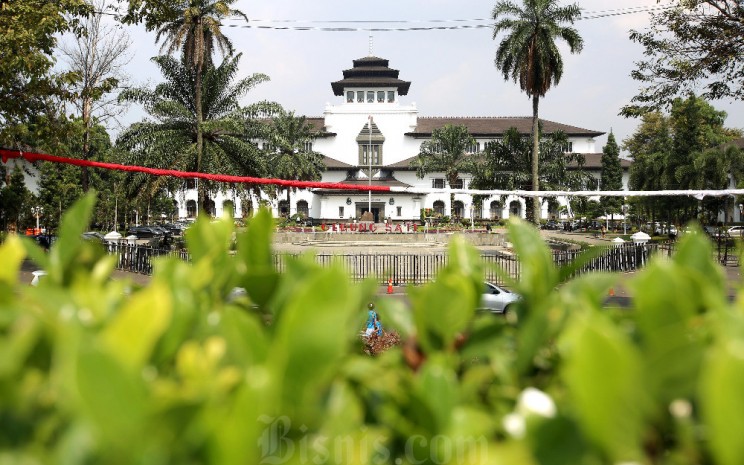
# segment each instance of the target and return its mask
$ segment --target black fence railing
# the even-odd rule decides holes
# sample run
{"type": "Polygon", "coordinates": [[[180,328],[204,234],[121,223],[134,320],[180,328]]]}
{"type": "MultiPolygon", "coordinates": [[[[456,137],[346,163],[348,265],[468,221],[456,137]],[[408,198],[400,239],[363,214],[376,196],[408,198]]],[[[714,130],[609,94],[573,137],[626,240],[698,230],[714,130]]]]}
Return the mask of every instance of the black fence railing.
{"type": "MultiPolygon", "coordinates": [[[[448,261],[447,254],[428,254],[424,255],[404,254],[318,254],[315,258],[320,265],[325,266],[336,263],[343,267],[353,280],[358,281],[372,277],[384,285],[391,279],[394,286],[411,285],[419,285],[433,280],[448,261]]],[[[643,267],[654,254],[670,255],[673,247],[672,243],[650,243],[648,244],[630,244],[607,248],[598,256],[589,261],[575,273],[577,275],[595,271],[618,272],[632,271],[643,267]]],[[[117,269],[144,274],[152,274],[152,260],[156,257],[175,257],[188,262],[192,257],[185,251],[178,251],[161,248],[124,244],[109,244],[108,249],[109,253],[118,255],[117,269]]],[[[505,276],[518,280],[522,271],[518,257],[509,254],[496,254],[485,254],[480,256],[485,265],[485,280],[499,284],[504,284],[505,276]]],[[[582,253],[578,251],[558,251],[553,254],[554,263],[560,267],[573,262],[582,253]]],[[[275,266],[280,272],[285,269],[286,261],[297,255],[289,254],[275,254],[274,259],[275,266]]]]}

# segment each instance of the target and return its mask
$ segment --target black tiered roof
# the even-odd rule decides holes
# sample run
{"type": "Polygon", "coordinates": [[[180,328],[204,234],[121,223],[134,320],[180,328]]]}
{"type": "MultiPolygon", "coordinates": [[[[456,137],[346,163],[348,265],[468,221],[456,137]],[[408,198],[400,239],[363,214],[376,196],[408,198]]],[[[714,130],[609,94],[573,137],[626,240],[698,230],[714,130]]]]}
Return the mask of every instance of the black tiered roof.
{"type": "Polygon", "coordinates": [[[342,96],[345,88],[396,87],[399,95],[407,95],[411,82],[398,79],[399,71],[388,67],[389,61],[386,59],[371,56],[364,58],[353,60],[353,69],[348,69],[343,71],[344,79],[331,83],[335,95],[342,96]]]}

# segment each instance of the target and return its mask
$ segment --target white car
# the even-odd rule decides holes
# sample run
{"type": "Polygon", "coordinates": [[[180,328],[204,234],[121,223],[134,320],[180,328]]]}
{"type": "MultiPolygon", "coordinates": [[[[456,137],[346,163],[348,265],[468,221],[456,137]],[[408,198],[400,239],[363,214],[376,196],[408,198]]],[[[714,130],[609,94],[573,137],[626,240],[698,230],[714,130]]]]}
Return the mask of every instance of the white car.
{"type": "Polygon", "coordinates": [[[479,309],[487,310],[493,313],[506,314],[514,303],[521,299],[520,295],[509,291],[486,281],[484,284],[484,289],[481,298],[479,309]]]}
{"type": "Polygon", "coordinates": [[[728,229],[728,235],[732,237],[739,237],[744,236],[744,226],[734,226],[728,229]]]}

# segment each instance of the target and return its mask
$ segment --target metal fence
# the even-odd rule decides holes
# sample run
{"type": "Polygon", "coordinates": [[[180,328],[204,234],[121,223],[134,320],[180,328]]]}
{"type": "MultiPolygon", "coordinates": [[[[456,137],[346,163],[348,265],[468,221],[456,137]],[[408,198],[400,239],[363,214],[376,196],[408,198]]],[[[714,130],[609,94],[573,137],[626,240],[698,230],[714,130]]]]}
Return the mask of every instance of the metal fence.
{"type": "MultiPolygon", "coordinates": [[[[319,265],[324,266],[336,263],[343,267],[353,280],[358,281],[369,278],[377,279],[381,284],[386,284],[390,279],[395,286],[422,284],[433,280],[448,263],[448,256],[444,254],[319,254],[314,257],[319,265]]],[[[610,272],[624,272],[636,270],[644,266],[653,255],[658,254],[670,255],[673,247],[672,243],[652,243],[648,244],[630,244],[607,248],[575,272],[575,275],[591,272],[603,271],[610,272]]],[[[188,262],[192,257],[185,251],[176,251],[167,249],[124,244],[110,244],[108,249],[109,253],[118,255],[117,269],[144,274],[152,274],[152,259],[156,257],[175,257],[188,262]]],[[[522,271],[518,257],[509,254],[496,254],[485,254],[481,256],[485,266],[485,280],[499,284],[504,284],[504,275],[518,280],[522,271]],[[500,274],[497,269],[503,270],[500,274]]],[[[557,251],[553,253],[554,263],[558,266],[564,266],[575,261],[581,253],[580,251],[557,251]]],[[[290,254],[275,254],[274,259],[275,266],[280,272],[285,269],[287,260],[297,256],[290,254]]]]}

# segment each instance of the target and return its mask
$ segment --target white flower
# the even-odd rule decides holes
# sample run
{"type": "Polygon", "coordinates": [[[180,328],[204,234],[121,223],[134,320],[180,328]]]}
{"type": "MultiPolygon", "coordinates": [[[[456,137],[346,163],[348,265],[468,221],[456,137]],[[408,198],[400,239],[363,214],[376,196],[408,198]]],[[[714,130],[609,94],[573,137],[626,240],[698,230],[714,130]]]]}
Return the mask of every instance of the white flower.
{"type": "Polygon", "coordinates": [[[526,425],[525,418],[521,415],[517,413],[511,413],[504,416],[502,422],[503,426],[507,433],[513,437],[519,439],[523,438],[525,434],[526,429],[526,425]]]}
{"type": "Polygon", "coordinates": [[[676,399],[669,405],[669,410],[672,415],[677,418],[690,418],[692,411],[692,406],[690,402],[684,399],[676,399]]]}
{"type": "Polygon", "coordinates": [[[548,418],[553,418],[556,414],[556,407],[554,402],[551,397],[542,391],[532,387],[529,387],[522,391],[519,397],[516,411],[526,416],[531,415],[536,415],[548,418]]]}

